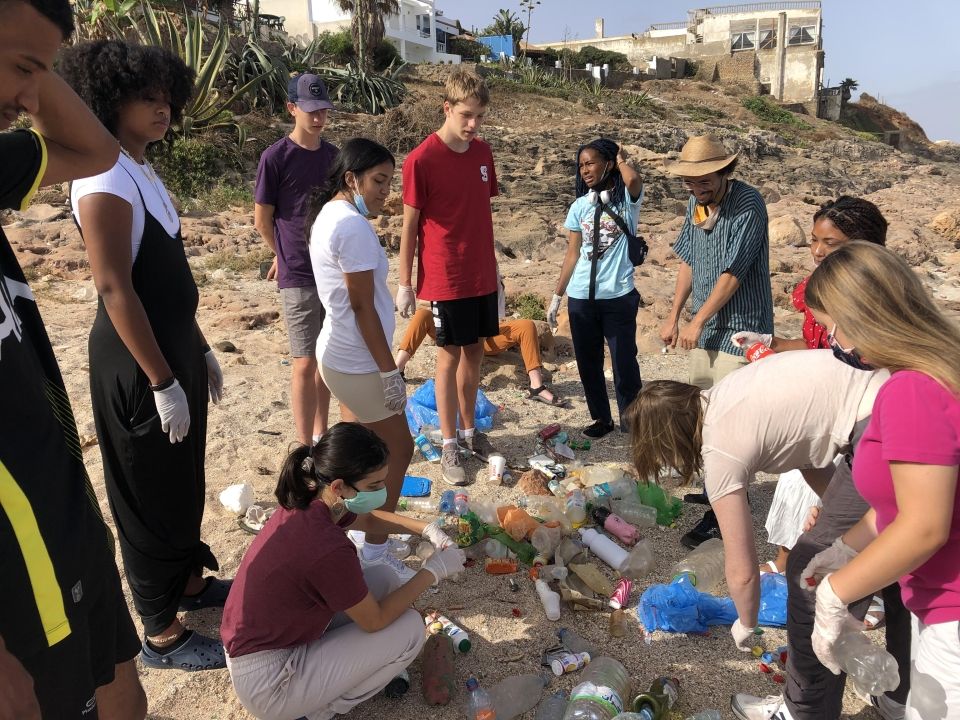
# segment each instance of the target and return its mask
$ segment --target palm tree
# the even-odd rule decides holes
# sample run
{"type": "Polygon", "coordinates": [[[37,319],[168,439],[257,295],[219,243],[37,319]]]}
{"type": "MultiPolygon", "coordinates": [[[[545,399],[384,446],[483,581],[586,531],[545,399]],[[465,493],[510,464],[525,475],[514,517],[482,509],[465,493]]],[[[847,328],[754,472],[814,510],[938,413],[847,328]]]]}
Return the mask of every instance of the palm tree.
{"type": "Polygon", "coordinates": [[[336,0],[337,4],[341,10],[351,14],[351,32],[358,64],[363,70],[370,71],[373,67],[374,51],[382,44],[385,33],[384,15],[400,14],[400,0],[336,0]]]}
{"type": "Polygon", "coordinates": [[[497,14],[493,18],[493,22],[484,29],[483,33],[489,35],[508,35],[512,37],[515,45],[521,41],[526,30],[525,26],[518,16],[512,11],[505,9],[500,9],[497,14]]]}

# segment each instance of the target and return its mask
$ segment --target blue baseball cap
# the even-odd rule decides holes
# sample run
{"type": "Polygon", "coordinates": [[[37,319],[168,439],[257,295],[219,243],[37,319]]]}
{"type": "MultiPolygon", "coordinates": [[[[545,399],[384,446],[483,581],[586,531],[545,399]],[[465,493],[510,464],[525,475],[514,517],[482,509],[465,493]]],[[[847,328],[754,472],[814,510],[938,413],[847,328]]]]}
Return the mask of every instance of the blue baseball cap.
{"type": "Polygon", "coordinates": [[[296,104],[299,109],[305,112],[313,112],[324,109],[333,109],[326,87],[318,74],[304,73],[292,77],[288,84],[288,101],[296,104]]]}

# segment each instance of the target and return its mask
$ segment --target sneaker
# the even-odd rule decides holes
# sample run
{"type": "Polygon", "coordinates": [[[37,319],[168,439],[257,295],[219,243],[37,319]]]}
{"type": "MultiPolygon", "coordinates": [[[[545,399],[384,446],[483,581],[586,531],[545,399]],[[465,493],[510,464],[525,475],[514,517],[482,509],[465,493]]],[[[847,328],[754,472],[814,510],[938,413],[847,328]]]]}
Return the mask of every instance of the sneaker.
{"type": "Polygon", "coordinates": [[[370,567],[380,565],[390,567],[399,577],[404,584],[409,581],[416,575],[416,571],[406,565],[389,551],[385,551],[379,556],[372,560],[364,558],[362,552],[359,556],[361,565],[365,567],[370,567]]]}
{"type": "Polygon", "coordinates": [[[701,492],[697,493],[688,493],[683,496],[683,502],[693,504],[710,505],[709,500],[705,492],[701,492]]]}
{"type": "Polygon", "coordinates": [[[583,429],[582,434],[587,437],[597,439],[606,435],[614,430],[614,423],[611,421],[596,420],[594,423],[583,429]]]}
{"type": "Polygon", "coordinates": [[[734,715],[741,720],[794,720],[781,696],[770,696],[763,698],[747,694],[738,693],[731,696],[731,709],[734,715]]]}
{"type": "Polygon", "coordinates": [[[473,436],[461,439],[470,452],[484,462],[488,461],[489,456],[496,452],[487,435],[479,431],[475,431],[473,436]]]}
{"type": "Polygon", "coordinates": [[[713,510],[708,510],[698,524],[690,531],[681,537],[681,543],[688,548],[693,549],[700,545],[704,541],[715,538],[721,538],[721,532],[713,510]]]}
{"type": "Polygon", "coordinates": [[[467,484],[466,475],[463,467],[457,443],[450,443],[443,446],[441,460],[441,475],[443,480],[450,485],[461,486],[467,484]]]}
{"type": "Polygon", "coordinates": [[[410,678],[407,671],[403,669],[400,674],[391,680],[386,686],[383,691],[385,697],[395,699],[403,696],[409,688],[410,684],[410,678]]]}

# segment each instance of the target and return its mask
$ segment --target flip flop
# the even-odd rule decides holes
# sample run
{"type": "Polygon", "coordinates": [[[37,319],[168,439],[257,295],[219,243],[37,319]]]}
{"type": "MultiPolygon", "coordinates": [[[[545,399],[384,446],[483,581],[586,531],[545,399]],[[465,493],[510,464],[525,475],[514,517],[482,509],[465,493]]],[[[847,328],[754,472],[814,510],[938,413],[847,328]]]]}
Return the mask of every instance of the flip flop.
{"type": "Polygon", "coordinates": [[[555,407],[566,407],[566,399],[562,398],[558,393],[545,384],[537,388],[529,387],[527,397],[532,400],[555,407]],[[548,400],[539,394],[546,390],[550,392],[553,396],[553,400],[548,400]]]}
{"type": "Polygon", "coordinates": [[[185,595],[180,599],[179,610],[184,611],[192,611],[212,607],[223,607],[225,603],[233,581],[207,577],[205,589],[198,594],[190,596],[185,595]]]}
{"type": "Polygon", "coordinates": [[[884,622],[885,616],[885,606],[882,597],[878,595],[874,595],[869,606],[863,622],[867,630],[872,630],[878,628],[884,622]]]}
{"type": "Polygon", "coordinates": [[[190,635],[189,639],[174,651],[164,654],[151,649],[146,641],[143,642],[140,657],[143,664],[149,667],[163,669],[178,669],[188,671],[198,671],[226,668],[225,651],[222,644],[218,641],[200,634],[194,631],[188,631],[190,635]]]}

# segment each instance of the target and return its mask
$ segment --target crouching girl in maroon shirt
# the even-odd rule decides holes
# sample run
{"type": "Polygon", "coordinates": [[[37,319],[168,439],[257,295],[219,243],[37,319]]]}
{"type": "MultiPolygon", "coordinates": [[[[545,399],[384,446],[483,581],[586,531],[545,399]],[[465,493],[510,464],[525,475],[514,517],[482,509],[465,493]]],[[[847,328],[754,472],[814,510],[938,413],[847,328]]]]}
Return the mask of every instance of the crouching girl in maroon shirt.
{"type": "Polygon", "coordinates": [[[228,655],[227,663],[237,695],[246,709],[258,718],[325,720],[343,713],[379,692],[417,657],[424,640],[424,624],[411,603],[430,586],[462,570],[465,557],[438,526],[378,509],[386,499],[387,448],[375,433],[356,423],[337,423],[312,450],[299,446],[286,459],[276,488],[279,507],[245,554],[223,613],[221,635],[228,655]],[[346,536],[347,529],[378,533],[419,533],[438,548],[406,585],[387,563],[361,567],[356,548],[346,536]]]}

